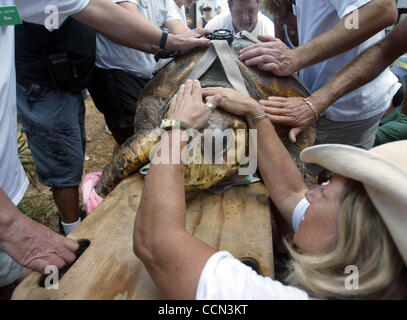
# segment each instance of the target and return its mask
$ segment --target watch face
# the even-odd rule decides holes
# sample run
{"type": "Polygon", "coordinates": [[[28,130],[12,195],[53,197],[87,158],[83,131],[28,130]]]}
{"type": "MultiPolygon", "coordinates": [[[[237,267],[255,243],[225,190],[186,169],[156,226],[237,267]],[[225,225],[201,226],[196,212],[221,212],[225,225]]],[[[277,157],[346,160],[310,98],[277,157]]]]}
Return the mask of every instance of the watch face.
{"type": "Polygon", "coordinates": [[[174,125],[176,121],[167,119],[163,119],[160,126],[161,129],[164,129],[174,126],[174,125]]]}
{"type": "Polygon", "coordinates": [[[175,129],[181,129],[186,130],[190,128],[190,126],[186,123],[182,121],[175,120],[163,119],[160,126],[160,129],[168,130],[175,129]]]}

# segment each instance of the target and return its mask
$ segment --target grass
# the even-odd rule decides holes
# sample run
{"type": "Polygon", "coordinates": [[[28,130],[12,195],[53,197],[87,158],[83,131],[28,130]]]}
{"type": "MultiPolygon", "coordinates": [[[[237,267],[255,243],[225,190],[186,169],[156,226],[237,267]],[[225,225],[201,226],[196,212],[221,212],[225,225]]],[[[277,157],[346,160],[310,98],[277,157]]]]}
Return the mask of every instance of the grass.
{"type": "MultiPolygon", "coordinates": [[[[37,195],[25,196],[19,204],[18,207],[21,212],[30,217],[38,217],[43,215],[47,213],[53,207],[52,201],[43,198],[43,195],[39,194],[37,195]]],[[[23,134],[19,128],[17,140],[18,144],[18,152],[20,160],[23,166],[31,185],[34,186],[37,191],[40,192],[40,190],[37,185],[37,180],[34,165],[34,161],[28,146],[27,139],[24,133],[23,134]]]]}
{"type": "Polygon", "coordinates": [[[47,200],[42,199],[40,193],[39,195],[29,196],[25,196],[20,203],[19,202],[18,208],[21,212],[30,217],[38,217],[48,213],[52,207],[53,205],[51,201],[51,203],[47,200]]]}

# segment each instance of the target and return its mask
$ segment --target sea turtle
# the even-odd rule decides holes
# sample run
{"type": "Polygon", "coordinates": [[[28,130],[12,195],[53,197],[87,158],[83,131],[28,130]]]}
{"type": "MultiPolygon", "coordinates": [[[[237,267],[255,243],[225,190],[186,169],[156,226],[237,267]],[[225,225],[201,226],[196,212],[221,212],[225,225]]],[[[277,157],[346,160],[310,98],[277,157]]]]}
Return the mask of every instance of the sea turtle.
{"type": "MultiPolygon", "coordinates": [[[[120,181],[138,170],[148,163],[151,150],[157,144],[160,131],[158,128],[168,109],[170,99],[177,91],[182,83],[187,80],[190,74],[200,59],[206,52],[207,48],[197,48],[176,58],[159,71],[148,83],[139,98],[135,122],[135,134],[121,146],[104,169],[102,176],[95,188],[97,193],[102,197],[106,196],[120,181]]],[[[266,98],[270,96],[280,96],[284,97],[297,96],[307,97],[309,93],[305,86],[294,76],[281,78],[259,70],[255,67],[248,67],[238,60],[239,50],[254,43],[240,36],[235,36],[230,46],[242,75],[250,96],[257,100],[266,98]]],[[[236,175],[240,166],[239,160],[232,164],[193,164],[185,166],[185,190],[190,191],[206,189],[213,186],[229,177],[236,175]]],[[[310,128],[302,133],[297,140],[297,144],[290,144],[288,140],[288,127],[276,125],[275,127],[280,137],[301,170],[303,170],[298,154],[305,148],[313,144],[315,136],[315,128],[310,128]]],[[[230,129],[242,129],[247,130],[247,125],[244,119],[230,114],[218,108],[213,113],[206,128],[223,130],[230,129]]],[[[232,87],[227,79],[220,60],[216,60],[200,79],[202,87],[232,87]]],[[[242,147],[248,149],[248,143],[244,143],[242,147]]]]}

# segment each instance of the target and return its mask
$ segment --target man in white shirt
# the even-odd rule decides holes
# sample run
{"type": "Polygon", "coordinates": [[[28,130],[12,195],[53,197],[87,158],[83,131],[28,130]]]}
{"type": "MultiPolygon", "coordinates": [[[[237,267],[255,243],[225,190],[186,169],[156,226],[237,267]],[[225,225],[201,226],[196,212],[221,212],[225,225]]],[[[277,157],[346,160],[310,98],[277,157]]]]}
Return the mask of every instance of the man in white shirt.
{"type": "MultiPolygon", "coordinates": [[[[134,134],[134,120],[138,99],[144,87],[152,76],[156,63],[151,46],[137,50],[118,44],[97,33],[96,60],[94,74],[92,82],[88,89],[98,110],[104,114],[107,125],[118,145],[122,144],[134,134]]],[[[118,5],[131,12],[139,12],[156,26],[162,28],[167,28],[173,34],[191,31],[181,23],[181,18],[173,5],[173,0],[144,1],[138,0],[112,0],[118,5]]]]}
{"type": "Polygon", "coordinates": [[[251,33],[255,36],[262,35],[268,35],[274,37],[275,33],[274,24],[271,20],[260,12],[259,11],[259,0],[228,0],[230,11],[231,12],[218,15],[211,19],[208,23],[205,28],[210,30],[225,29],[232,31],[234,34],[239,32],[245,30],[251,33]]]}
{"type": "MultiPolygon", "coordinates": [[[[296,7],[300,47],[291,50],[279,40],[269,37],[260,37],[260,39],[267,42],[244,49],[241,53],[241,59],[248,65],[256,65],[263,70],[270,71],[279,76],[286,76],[298,71],[311,92],[317,91],[341,69],[359,54],[385,37],[385,28],[396,22],[397,10],[394,0],[354,0],[338,1],[334,0],[314,1],[297,0],[296,7]]],[[[319,102],[311,98],[307,102],[302,100],[294,103],[284,103],[278,98],[271,98],[263,103],[273,122],[293,127],[290,133],[290,139],[293,143],[300,131],[316,123],[317,131],[316,144],[335,143],[347,144],[368,149],[373,146],[376,131],[382,116],[399,87],[397,78],[387,69],[370,83],[347,95],[328,106],[322,107],[319,102]]],[[[319,166],[310,166],[311,173],[316,176],[323,170],[319,166]]]]}
{"type": "MultiPolygon", "coordinates": [[[[19,278],[22,272],[22,265],[28,268],[43,272],[47,266],[54,265],[61,269],[66,265],[74,261],[78,244],[53,232],[20,213],[16,206],[22,198],[27,188],[28,183],[24,170],[18,157],[16,134],[17,130],[16,107],[16,82],[14,56],[14,24],[0,26],[0,54],[4,63],[0,77],[0,247],[0,296],[3,292],[2,288],[12,286],[14,281],[19,278]]],[[[140,43],[161,44],[167,48],[177,50],[209,45],[209,40],[200,37],[205,33],[199,30],[180,36],[169,35],[166,38],[161,30],[152,24],[140,14],[131,14],[107,0],[39,0],[35,1],[11,0],[3,0],[0,5],[8,7],[16,5],[21,17],[26,21],[43,25],[50,13],[45,9],[54,4],[58,9],[58,20],[61,25],[69,15],[85,24],[121,43],[136,48],[140,43]]]]}
{"type": "Polygon", "coordinates": [[[187,23],[187,19],[185,11],[185,7],[191,8],[190,7],[198,1],[196,0],[170,0],[171,4],[174,9],[174,11],[178,13],[179,17],[180,17],[182,22],[185,27],[188,27],[187,23]]]}

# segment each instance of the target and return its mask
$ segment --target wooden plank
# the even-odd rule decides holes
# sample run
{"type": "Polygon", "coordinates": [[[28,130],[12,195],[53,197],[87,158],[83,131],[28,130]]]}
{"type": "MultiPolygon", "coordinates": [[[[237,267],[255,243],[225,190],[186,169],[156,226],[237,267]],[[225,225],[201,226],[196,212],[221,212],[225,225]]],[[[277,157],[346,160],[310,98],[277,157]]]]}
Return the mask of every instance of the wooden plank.
{"type": "MultiPolygon", "coordinates": [[[[39,286],[41,274],[33,272],[17,287],[13,295],[13,299],[160,299],[159,293],[140,260],[133,254],[133,225],[143,188],[143,177],[137,174],[122,181],[97,209],[82,222],[68,237],[76,240],[87,239],[91,241],[90,246],[59,280],[59,290],[50,290],[39,286]]],[[[267,191],[262,182],[248,186],[234,187],[223,195],[215,195],[205,191],[200,193],[188,203],[186,228],[192,234],[219,250],[229,251],[237,258],[250,257],[258,262],[263,275],[274,277],[271,223],[271,217],[267,197],[267,191]]]]}

